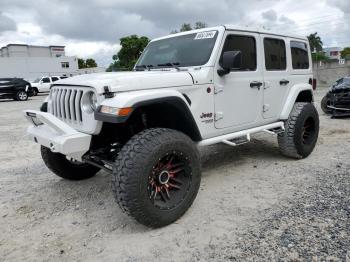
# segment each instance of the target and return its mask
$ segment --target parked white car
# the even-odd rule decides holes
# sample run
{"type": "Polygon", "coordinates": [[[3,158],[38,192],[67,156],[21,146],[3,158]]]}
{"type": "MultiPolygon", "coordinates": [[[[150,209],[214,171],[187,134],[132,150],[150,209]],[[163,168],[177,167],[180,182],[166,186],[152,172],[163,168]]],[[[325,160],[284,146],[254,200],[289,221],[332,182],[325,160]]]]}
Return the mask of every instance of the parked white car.
{"type": "Polygon", "coordinates": [[[146,48],[135,66],[134,71],[83,75],[66,79],[52,85],[50,94],[40,111],[26,110],[25,115],[32,125],[27,130],[32,140],[41,145],[42,159],[52,172],[65,179],[78,180],[93,177],[100,169],[112,174],[115,197],[121,208],[142,224],[152,227],[160,227],[172,223],[184,214],[196,197],[201,182],[201,162],[198,148],[219,143],[234,146],[249,142],[252,134],[263,132],[277,136],[280,150],[283,155],[297,159],[306,158],[313,150],[317,141],[319,129],[319,117],[314,105],[313,90],[317,85],[313,77],[311,55],[308,38],[237,27],[228,25],[179,33],[152,40],[146,48]]]}
{"type": "Polygon", "coordinates": [[[66,76],[46,76],[44,77],[38,78],[32,82],[31,81],[31,85],[33,88],[33,95],[35,96],[39,93],[43,93],[51,91],[50,90],[50,86],[56,81],[67,78],[66,76]]]}

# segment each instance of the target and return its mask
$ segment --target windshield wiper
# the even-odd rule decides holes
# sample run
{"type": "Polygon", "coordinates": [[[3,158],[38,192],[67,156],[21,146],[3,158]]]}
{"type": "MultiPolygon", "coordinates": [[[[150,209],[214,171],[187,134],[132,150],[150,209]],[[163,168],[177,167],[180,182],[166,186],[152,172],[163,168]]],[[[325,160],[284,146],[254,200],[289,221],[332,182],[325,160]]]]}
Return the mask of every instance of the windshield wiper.
{"type": "Polygon", "coordinates": [[[162,67],[164,66],[168,67],[172,67],[178,70],[179,70],[181,69],[177,66],[181,64],[178,62],[168,62],[166,63],[159,64],[156,66],[160,66],[162,67]]]}
{"type": "Polygon", "coordinates": [[[149,69],[153,67],[153,65],[136,65],[135,68],[138,69],[143,69],[143,71],[146,69],[151,70],[149,69]]]}

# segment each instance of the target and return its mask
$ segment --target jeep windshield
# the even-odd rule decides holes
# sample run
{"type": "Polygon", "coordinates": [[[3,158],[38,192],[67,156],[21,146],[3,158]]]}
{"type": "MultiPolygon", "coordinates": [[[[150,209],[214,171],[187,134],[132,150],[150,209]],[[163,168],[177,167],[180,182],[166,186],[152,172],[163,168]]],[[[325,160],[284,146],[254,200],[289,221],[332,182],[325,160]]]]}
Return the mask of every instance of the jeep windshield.
{"type": "Polygon", "coordinates": [[[212,50],[216,41],[218,33],[216,30],[183,35],[159,40],[152,42],[147,46],[135,67],[137,69],[154,69],[152,68],[180,67],[199,66],[207,63],[211,55],[212,50]]]}

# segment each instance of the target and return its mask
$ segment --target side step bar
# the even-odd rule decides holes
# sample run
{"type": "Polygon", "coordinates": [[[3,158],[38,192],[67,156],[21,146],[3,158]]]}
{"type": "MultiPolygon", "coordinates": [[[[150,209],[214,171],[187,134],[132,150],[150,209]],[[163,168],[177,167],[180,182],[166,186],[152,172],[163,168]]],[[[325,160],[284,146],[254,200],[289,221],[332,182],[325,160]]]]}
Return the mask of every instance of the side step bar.
{"type": "Polygon", "coordinates": [[[230,141],[228,140],[222,140],[222,142],[228,145],[233,146],[237,146],[250,142],[251,138],[250,140],[250,134],[247,134],[247,135],[243,137],[244,136],[236,138],[230,141]]]}
{"type": "Polygon", "coordinates": [[[229,141],[237,138],[246,137],[247,142],[251,141],[250,140],[250,135],[256,133],[262,132],[266,132],[271,134],[275,134],[274,129],[280,130],[284,130],[284,122],[280,121],[282,122],[278,122],[258,127],[253,128],[224,135],[207,139],[201,141],[196,145],[201,146],[206,146],[215,144],[220,143],[224,143],[232,146],[236,146],[242,143],[238,143],[229,141]]]}

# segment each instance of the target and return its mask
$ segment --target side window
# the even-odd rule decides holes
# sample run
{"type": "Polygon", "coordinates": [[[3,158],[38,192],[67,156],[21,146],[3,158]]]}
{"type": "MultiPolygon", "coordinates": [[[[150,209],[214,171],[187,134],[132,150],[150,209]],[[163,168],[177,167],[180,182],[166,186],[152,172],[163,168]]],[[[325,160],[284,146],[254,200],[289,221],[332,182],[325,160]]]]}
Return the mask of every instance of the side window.
{"type": "Polygon", "coordinates": [[[47,78],[43,78],[42,80],[42,83],[50,83],[50,79],[46,77],[47,78]]]}
{"type": "Polygon", "coordinates": [[[264,38],[264,44],[265,62],[265,66],[266,70],[270,71],[279,70],[285,70],[286,68],[286,50],[285,43],[284,41],[280,39],[268,38],[264,38]]]}
{"type": "Polygon", "coordinates": [[[242,55],[242,67],[237,71],[255,71],[257,67],[256,41],[254,37],[250,36],[230,35],[229,34],[226,38],[222,53],[220,59],[219,64],[222,65],[222,61],[223,53],[226,51],[241,51],[242,55]]]}
{"type": "Polygon", "coordinates": [[[307,44],[303,42],[295,41],[291,41],[290,44],[291,46],[292,62],[293,69],[308,69],[309,67],[309,60],[307,44]]]}
{"type": "Polygon", "coordinates": [[[54,82],[60,79],[57,77],[52,77],[51,80],[52,78],[52,82],[54,82]]]}

